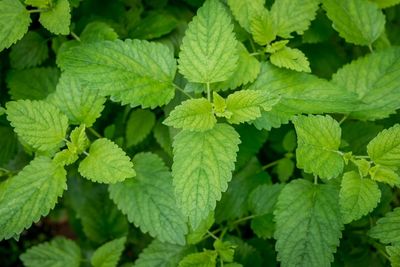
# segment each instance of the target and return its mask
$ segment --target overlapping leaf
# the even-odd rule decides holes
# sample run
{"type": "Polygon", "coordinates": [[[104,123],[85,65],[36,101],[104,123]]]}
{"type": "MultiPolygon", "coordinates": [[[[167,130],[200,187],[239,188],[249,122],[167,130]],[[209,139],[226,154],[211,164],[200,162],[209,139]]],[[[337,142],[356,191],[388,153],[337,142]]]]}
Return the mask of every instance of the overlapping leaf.
{"type": "Polygon", "coordinates": [[[367,150],[369,155],[374,162],[382,165],[387,166],[400,167],[400,125],[396,123],[396,125],[388,129],[386,129],[381,132],[372,140],[370,142],[367,146],[367,150]]]}
{"type": "Polygon", "coordinates": [[[180,262],[178,266],[181,267],[212,267],[216,266],[217,251],[210,251],[208,250],[206,251],[190,254],[188,255],[184,258],[180,262]]]}
{"type": "Polygon", "coordinates": [[[70,29],[69,29],[71,21],[70,5],[68,0],[55,0],[48,11],[44,11],[40,13],[39,22],[47,29],[51,32],[55,34],[61,34],[66,35],[70,33],[70,29]]]}
{"type": "Polygon", "coordinates": [[[374,227],[370,230],[369,235],[374,238],[379,239],[382,243],[387,244],[391,243],[392,245],[396,245],[400,244],[400,208],[395,208],[394,210],[386,214],[385,217],[379,219],[374,227]]]}
{"type": "Polygon", "coordinates": [[[124,246],[126,241],[126,237],[121,237],[123,238],[116,239],[106,243],[100,247],[95,250],[91,258],[91,263],[93,267],[116,267],[123,251],[125,246],[124,246]]]}
{"type": "Polygon", "coordinates": [[[155,123],[156,118],[153,112],[146,110],[138,109],[133,111],[130,115],[126,125],[126,130],[125,134],[126,140],[126,146],[129,147],[137,144],[144,140],[150,133],[155,123]]]}
{"type": "Polygon", "coordinates": [[[284,48],[270,55],[270,62],[276,66],[302,72],[311,72],[308,59],[307,58],[304,54],[303,52],[298,49],[288,48],[290,47],[284,47],[284,48]]]}
{"type": "Polygon", "coordinates": [[[235,18],[243,28],[250,32],[251,22],[252,18],[257,15],[260,10],[264,9],[264,7],[265,1],[261,0],[228,0],[227,2],[235,18]]]}
{"type": "Polygon", "coordinates": [[[13,68],[18,69],[22,69],[36,66],[40,64],[48,58],[48,48],[46,40],[38,33],[33,31],[29,31],[23,38],[12,47],[10,54],[10,63],[13,68]]]}

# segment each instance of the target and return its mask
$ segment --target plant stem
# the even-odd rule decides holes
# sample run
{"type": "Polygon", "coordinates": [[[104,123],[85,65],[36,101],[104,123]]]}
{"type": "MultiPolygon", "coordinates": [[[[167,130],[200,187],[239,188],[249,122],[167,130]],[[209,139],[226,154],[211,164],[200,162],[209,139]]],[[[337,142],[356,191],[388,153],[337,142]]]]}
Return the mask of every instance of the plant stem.
{"type": "Polygon", "coordinates": [[[314,178],[314,184],[316,184],[317,186],[318,182],[318,176],[315,175],[314,178]]]}
{"type": "Polygon", "coordinates": [[[73,32],[71,31],[70,33],[73,38],[80,42],[81,42],[81,39],[78,37],[80,36],[78,36],[73,32]]]}
{"type": "Polygon", "coordinates": [[[98,133],[98,132],[91,127],[86,128],[95,136],[98,138],[103,138],[103,136],[98,133]]]}
{"type": "Polygon", "coordinates": [[[368,47],[371,53],[374,53],[374,51],[371,44],[369,44],[368,47]]]}
{"type": "Polygon", "coordinates": [[[194,99],[193,98],[191,95],[184,91],[184,89],[183,89],[178,85],[174,83],[173,86],[174,84],[175,89],[176,89],[182,93],[190,99],[194,99]]]}
{"type": "Polygon", "coordinates": [[[262,165],[262,170],[265,170],[274,166],[278,164],[282,159],[277,159],[279,160],[274,161],[263,166],[262,165]]]}
{"type": "Polygon", "coordinates": [[[235,225],[240,223],[254,218],[258,216],[255,215],[249,215],[249,216],[241,218],[231,223],[233,224],[231,225],[235,225]]]}
{"type": "Polygon", "coordinates": [[[347,119],[349,115],[347,114],[343,116],[343,117],[339,122],[339,124],[341,124],[347,119]]]}
{"type": "Polygon", "coordinates": [[[207,97],[208,101],[212,102],[211,101],[211,97],[210,88],[210,83],[208,82],[206,83],[207,87],[207,97]]]}
{"type": "Polygon", "coordinates": [[[207,231],[208,235],[212,237],[213,239],[218,240],[219,238],[212,233],[213,232],[207,231]]]}
{"type": "Polygon", "coordinates": [[[39,13],[43,11],[44,10],[38,9],[30,9],[32,10],[27,10],[27,12],[31,14],[32,13],[39,13]]]}

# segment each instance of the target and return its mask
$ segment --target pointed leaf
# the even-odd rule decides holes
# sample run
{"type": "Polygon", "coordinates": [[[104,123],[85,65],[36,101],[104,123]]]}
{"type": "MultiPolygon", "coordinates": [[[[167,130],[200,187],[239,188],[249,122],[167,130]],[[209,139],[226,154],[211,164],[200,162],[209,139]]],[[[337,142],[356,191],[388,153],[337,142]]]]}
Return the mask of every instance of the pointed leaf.
{"type": "Polygon", "coordinates": [[[274,53],[270,56],[271,63],[279,67],[284,68],[295,70],[301,72],[311,72],[311,71],[307,57],[300,50],[287,47],[284,47],[284,48],[274,53]]]}
{"type": "Polygon", "coordinates": [[[126,237],[123,237],[106,243],[100,247],[95,250],[91,258],[91,263],[93,267],[116,267],[123,251],[125,247],[126,237]]]}
{"type": "Polygon", "coordinates": [[[133,146],[139,143],[145,139],[150,133],[153,128],[155,123],[156,117],[153,112],[147,110],[137,109],[131,113],[126,125],[126,130],[125,134],[126,140],[126,146],[129,147],[133,146]]]}
{"type": "Polygon", "coordinates": [[[80,36],[81,41],[87,43],[92,42],[96,42],[106,40],[114,41],[114,40],[118,39],[118,35],[111,26],[110,26],[106,23],[98,21],[94,21],[86,25],[80,36]]]}
{"type": "Polygon", "coordinates": [[[370,230],[369,235],[374,238],[379,239],[381,243],[387,244],[392,243],[390,244],[396,245],[400,244],[400,208],[395,208],[394,210],[386,214],[385,217],[379,219],[374,227],[370,230]]]}
{"type": "Polygon", "coordinates": [[[235,18],[239,23],[246,31],[251,32],[250,28],[251,26],[251,21],[253,17],[257,15],[260,10],[266,8],[264,7],[265,1],[261,0],[228,0],[227,2],[235,18]]]}
{"type": "Polygon", "coordinates": [[[55,34],[61,34],[66,35],[70,33],[70,29],[69,29],[71,21],[70,5],[68,0],[57,0],[53,1],[53,5],[50,10],[41,12],[40,15],[39,21],[46,29],[55,34]]]}
{"type": "Polygon", "coordinates": [[[272,17],[270,12],[265,8],[262,8],[256,12],[254,16],[251,17],[250,24],[250,31],[255,41],[259,44],[263,46],[268,44],[276,38],[276,26],[274,25],[274,21],[272,17]]]}
{"type": "Polygon", "coordinates": [[[211,251],[207,250],[207,251],[190,254],[188,255],[181,261],[180,262],[178,266],[181,267],[215,267],[216,265],[217,252],[215,251],[211,251]]]}
{"type": "Polygon", "coordinates": [[[399,186],[400,184],[400,176],[393,169],[383,166],[379,165],[373,166],[375,167],[370,168],[369,173],[370,175],[373,180],[381,182],[386,183],[393,187],[394,185],[399,186]]]}
{"type": "Polygon", "coordinates": [[[371,158],[376,164],[380,164],[384,166],[388,166],[399,167],[400,165],[400,124],[397,124],[392,127],[384,130],[378,134],[375,138],[371,140],[367,147],[368,154],[371,158]]]}

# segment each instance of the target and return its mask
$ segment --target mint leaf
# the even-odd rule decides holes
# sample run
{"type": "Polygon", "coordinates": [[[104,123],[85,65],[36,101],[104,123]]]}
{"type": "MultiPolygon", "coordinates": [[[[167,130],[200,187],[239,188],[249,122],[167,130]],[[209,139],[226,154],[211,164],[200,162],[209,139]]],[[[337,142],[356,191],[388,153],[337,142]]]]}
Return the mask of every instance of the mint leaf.
{"type": "Polygon", "coordinates": [[[58,59],[58,63],[64,71],[65,70],[86,82],[90,89],[95,90],[99,90],[100,94],[106,96],[111,95],[112,100],[117,101],[134,106],[150,107],[152,108],[166,104],[173,98],[175,89],[172,84],[176,70],[176,63],[172,52],[164,45],[145,41],[128,39],[124,41],[119,40],[113,41],[104,41],[80,45],[73,47],[62,53],[58,59]]]}
{"type": "Polygon", "coordinates": [[[61,237],[57,237],[49,242],[42,243],[38,245],[32,247],[28,249],[25,253],[20,256],[20,258],[26,267],[32,267],[55,266],[53,267],[64,266],[79,267],[81,260],[81,253],[80,248],[76,245],[74,241],[61,237]]]}
{"type": "Polygon", "coordinates": [[[90,147],[89,154],[87,157],[83,159],[79,165],[79,171],[82,176],[92,181],[102,183],[108,183],[110,184],[122,181],[128,178],[135,176],[135,172],[133,168],[133,165],[129,158],[121,148],[111,141],[105,138],[95,140],[90,147]]]}
{"type": "Polygon", "coordinates": [[[0,148],[1,146],[0,153],[0,166],[4,166],[11,161],[17,152],[18,146],[18,140],[16,135],[11,127],[7,126],[0,126],[0,148]]]}
{"type": "Polygon", "coordinates": [[[126,146],[129,147],[136,145],[145,139],[149,135],[151,131],[154,126],[156,118],[153,112],[147,110],[137,109],[131,113],[126,125],[126,130],[125,134],[126,140],[126,146]]]}
{"type": "Polygon", "coordinates": [[[214,115],[213,110],[213,106],[207,99],[203,98],[193,99],[187,100],[183,102],[172,111],[167,118],[163,123],[168,126],[172,126],[176,128],[183,128],[184,130],[205,131],[213,128],[217,121],[214,115]]]}
{"type": "Polygon", "coordinates": [[[58,199],[66,188],[66,172],[63,167],[53,163],[51,159],[44,157],[37,157],[19,173],[0,184],[0,240],[7,239],[19,234],[25,229],[30,227],[33,222],[37,222],[42,216],[46,216],[55,205],[58,199]]]}
{"type": "Polygon", "coordinates": [[[116,267],[123,251],[125,246],[124,245],[126,241],[126,237],[123,237],[106,243],[100,247],[95,250],[91,258],[91,263],[93,267],[116,267]]]}
{"type": "Polygon", "coordinates": [[[287,47],[284,47],[284,48],[272,54],[271,53],[270,59],[271,63],[278,67],[290,69],[301,72],[311,72],[309,62],[306,56],[299,49],[295,49],[287,47]]]}
{"type": "Polygon", "coordinates": [[[181,262],[180,260],[178,267],[215,267],[216,265],[217,252],[215,251],[211,251],[207,250],[207,251],[190,254],[185,257],[181,262]]]}
{"type": "Polygon", "coordinates": [[[251,22],[254,17],[257,16],[260,11],[261,10],[265,9],[264,5],[266,1],[260,0],[228,0],[227,2],[235,18],[239,23],[247,32],[251,32],[251,22]]]}
{"type": "Polygon", "coordinates": [[[2,0],[0,3],[0,14],[2,14],[0,18],[0,52],[6,48],[8,48],[17,41],[21,39],[27,32],[29,26],[31,22],[30,16],[25,7],[20,1],[10,0],[2,0]]]}
{"type": "Polygon", "coordinates": [[[400,219],[400,208],[395,208],[394,210],[385,214],[385,217],[381,218],[377,221],[375,226],[370,230],[369,235],[374,238],[379,239],[381,243],[387,244],[392,243],[390,244],[396,245],[400,244],[400,224],[398,223],[400,219]]]}
{"type": "Polygon", "coordinates": [[[71,142],[67,144],[68,148],[72,150],[75,153],[80,154],[88,148],[90,144],[90,141],[89,141],[85,131],[86,128],[85,125],[80,125],[80,126],[73,129],[70,134],[70,138],[71,142]]]}
{"type": "Polygon", "coordinates": [[[365,178],[361,178],[359,174],[353,171],[349,172],[346,172],[343,176],[341,184],[341,188],[339,196],[339,203],[341,208],[341,212],[343,216],[343,222],[346,224],[359,219],[373,210],[378,204],[380,200],[381,196],[381,192],[376,182],[372,180],[365,178]]]}
{"type": "Polygon", "coordinates": [[[179,56],[179,70],[189,82],[208,83],[219,82],[227,80],[235,70],[237,66],[238,57],[237,52],[237,42],[233,30],[233,25],[225,7],[217,0],[207,0],[201,8],[197,12],[197,14],[189,25],[182,42],[181,49],[179,56]]]}
{"type": "Polygon", "coordinates": [[[283,188],[283,185],[279,184],[270,185],[264,184],[255,188],[250,194],[248,199],[248,203],[249,209],[253,214],[258,215],[262,215],[273,212],[278,198],[283,188]]]}
{"type": "Polygon", "coordinates": [[[274,25],[274,21],[272,17],[270,12],[265,8],[256,11],[254,15],[254,16],[251,17],[250,22],[250,31],[254,39],[258,44],[262,45],[266,45],[268,44],[276,38],[276,26],[274,25]]]}
{"type": "Polygon", "coordinates": [[[111,198],[122,212],[128,216],[128,220],[138,226],[144,232],[148,232],[151,236],[155,237],[162,242],[167,242],[181,245],[185,244],[185,240],[184,236],[187,232],[186,220],[178,208],[175,201],[171,175],[162,160],[154,154],[148,153],[142,153],[136,155],[133,160],[136,171],[136,177],[110,186],[109,189],[111,198]]]}
{"type": "Polygon", "coordinates": [[[339,240],[343,226],[340,211],[338,204],[338,191],[335,186],[327,185],[315,185],[308,181],[297,179],[285,186],[280,195],[274,212],[276,224],[275,239],[277,240],[276,249],[278,252],[278,259],[283,266],[305,266],[312,267],[329,266],[333,260],[333,254],[339,244],[339,240]]]}
{"type": "Polygon", "coordinates": [[[388,246],[387,245],[386,250],[390,258],[391,266],[393,267],[400,266],[400,246],[388,246]]]}
{"type": "Polygon", "coordinates": [[[400,3],[400,0],[371,0],[371,1],[376,3],[380,8],[386,8],[396,5],[400,3]]]}
{"type": "Polygon", "coordinates": [[[371,177],[373,180],[381,182],[386,183],[393,187],[394,185],[399,186],[400,184],[400,177],[396,172],[393,167],[393,169],[377,164],[379,165],[373,166],[375,167],[370,168],[369,173],[371,177]]]}
{"type": "Polygon", "coordinates": [[[46,29],[55,34],[59,34],[66,35],[70,33],[70,29],[69,29],[71,21],[70,5],[68,0],[56,0],[49,10],[41,12],[40,15],[39,21],[46,29]]]}
{"type": "Polygon", "coordinates": [[[329,116],[298,116],[293,119],[293,122],[296,130],[298,141],[298,145],[296,152],[297,166],[308,173],[312,173],[321,177],[329,179],[339,176],[342,172],[344,167],[344,162],[342,156],[338,150],[341,142],[341,130],[338,122],[329,116]]]}
{"type": "Polygon", "coordinates": [[[333,28],[338,31],[340,36],[344,38],[348,42],[360,45],[370,45],[381,35],[384,30],[385,21],[385,17],[382,12],[377,6],[377,5],[369,1],[359,0],[338,1],[334,0],[323,0],[323,6],[326,11],[329,18],[333,23],[333,28]]]}
{"type": "Polygon", "coordinates": [[[26,0],[24,1],[25,5],[28,5],[39,8],[49,8],[49,7],[52,2],[52,0],[26,0]]]}
{"type": "Polygon", "coordinates": [[[76,78],[71,74],[64,72],[61,76],[54,93],[48,96],[48,100],[62,111],[68,117],[70,124],[85,124],[87,127],[91,127],[98,117],[100,117],[102,111],[106,100],[103,96],[100,96],[98,91],[90,90],[76,78]]]}
{"type": "Polygon", "coordinates": [[[85,43],[96,42],[106,40],[114,41],[114,40],[118,39],[118,35],[112,27],[107,24],[108,23],[98,21],[94,21],[87,24],[86,26],[83,30],[80,36],[80,40],[85,43]]]}
{"type": "Polygon", "coordinates": [[[226,191],[228,183],[231,179],[239,143],[240,143],[239,136],[235,130],[230,126],[226,124],[216,124],[213,129],[207,131],[201,132],[182,131],[175,137],[173,145],[174,149],[174,159],[172,167],[173,182],[175,187],[175,193],[178,205],[181,209],[184,215],[189,217],[190,224],[195,230],[202,220],[208,216],[209,212],[215,208],[215,202],[221,198],[221,192],[226,191]],[[198,159],[193,162],[193,158],[198,159]]]}
{"type": "Polygon", "coordinates": [[[38,33],[33,31],[29,31],[26,35],[11,48],[10,57],[10,63],[13,68],[18,69],[22,69],[32,67],[39,65],[48,58],[48,50],[47,41],[38,33]]]}
{"type": "Polygon", "coordinates": [[[384,166],[389,166],[396,167],[400,166],[400,125],[397,124],[392,127],[384,130],[377,135],[373,140],[371,140],[367,147],[368,154],[371,158],[376,164],[380,164],[384,166]]]}
{"type": "Polygon", "coordinates": [[[14,101],[6,103],[7,113],[7,119],[9,120],[15,131],[22,140],[37,150],[50,151],[60,147],[64,139],[68,125],[68,118],[58,110],[58,109],[44,101],[17,100],[19,101],[14,101]]]}

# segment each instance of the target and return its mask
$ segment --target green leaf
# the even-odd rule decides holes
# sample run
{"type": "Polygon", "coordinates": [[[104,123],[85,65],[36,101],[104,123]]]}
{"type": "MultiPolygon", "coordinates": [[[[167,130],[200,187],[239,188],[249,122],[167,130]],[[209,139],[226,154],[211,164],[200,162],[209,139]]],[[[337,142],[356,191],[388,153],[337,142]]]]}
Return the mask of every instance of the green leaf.
{"type": "Polygon", "coordinates": [[[370,54],[362,58],[358,59],[343,67],[332,77],[332,82],[344,88],[348,91],[356,94],[360,102],[354,109],[355,111],[350,114],[351,117],[363,120],[373,120],[387,117],[400,108],[400,104],[397,100],[400,96],[400,81],[398,78],[400,74],[400,48],[395,47],[370,54]]]}
{"type": "Polygon", "coordinates": [[[118,35],[113,28],[106,23],[98,21],[93,21],[95,22],[88,23],[82,32],[80,36],[80,40],[85,43],[96,42],[106,40],[113,41],[117,39],[118,35]]]}
{"type": "Polygon", "coordinates": [[[194,252],[192,247],[176,245],[168,243],[162,243],[157,240],[153,240],[148,247],[143,250],[139,257],[135,262],[134,267],[176,267],[182,258],[188,254],[194,252]]]}
{"type": "Polygon", "coordinates": [[[357,172],[352,171],[350,172],[346,172],[343,176],[341,184],[341,188],[339,196],[339,203],[341,208],[341,212],[343,216],[343,222],[346,224],[359,219],[363,216],[371,212],[378,204],[380,200],[381,196],[381,192],[376,182],[372,180],[365,178],[361,178],[357,172]]]}
{"type": "Polygon", "coordinates": [[[133,168],[133,165],[129,158],[121,148],[111,141],[105,138],[95,140],[90,147],[89,154],[86,158],[82,160],[79,166],[79,171],[82,176],[92,181],[102,183],[108,183],[110,184],[122,181],[128,178],[135,176],[135,172],[133,168]]]}
{"type": "Polygon", "coordinates": [[[214,115],[213,110],[213,106],[207,99],[203,98],[197,99],[190,99],[183,102],[172,111],[167,118],[163,123],[168,126],[172,126],[175,128],[181,128],[185,130],[201,131],[205,131],[213,128],[217,121],[214,115]]]}
{"type": "Polygon", "coordinates": [[[139,143],[145,139],[149,135],[155,124],[156,117],[153,112],[147,110],[137,109],[131,113],[129,118],[126,124],[126,130],[125,134],[126,140],[126,146],[129,147],[133,146],[139,143]]]}
{"type": "Polygon", "coordinates": [[[169,127],[166,126],[161,123],[161,121],[158,121],[153,130],[154,137],[159,145],[160,145],[162,149],[170,155],[172,156],[172,140],[169,127]]]}
{"type": "Polygon", "coordinates": [[[212,251],[206,250],[207,251],[190,254],[188,255],[180,261],[178,266],[181,267],[215,267],[216,265],[217,252],[216,251],[212,251]]]}
{"type": "Polygon", "coordinates": [[[207,235],[207,231],[211,228],[215,221],[214,216],[214,212],[212,211],[207,218],[204,219],[196,229],[189,228],[189,232],[186,236],[187,245],[188,244],[195,244],[199,243],[205,239],[203,238],[207,235]]]}
{"type": "Polygon", "coordinates": [[[165,10],[161,9],[153,10],[147,13],[149,14],[141,20],[139,22],[133,29],[133,30],[129,32],[129,37],[137,39],[148,39],[146,40],[154,39],[160,37],[169,33],[176,28],[178,24],[178,20],[171,14],[165,10]]]}
{"type": "Polygon", "coordinates": [[[226,100],[217,93],[214,90],[213,93],[213,111],[217,117],[224,117],[228,118],[232,115],[231,114],[226,112],[226,100]]]}
{"type": "Polygon", "coordinates": [[[392,267],[396,267],[400,266],[400,246],[388,246],[387,245],[386,250],[390,258],[391,265],[392,267]]]}
{"type": "Polygon", "coordinates": [[[41,100],[47,97],[48,95],[56,90],[56,86],[59,78],[59,71],[57,68],[49,67],[42,67],[38,68],[33,68],[22,70],[12,70],[8,72],[6,81],[9,89],[9,92],[13,100],[26,99],[37,100],[41,100]],[[36,77],[33,80],[32,77],[36,77]]]}
{"type": "Polygon", "coordinates": [[[202,7],[198,9],[197,14],[189,25],[182,42],[181,49],[179,56],[179,70],[189,82],[209,83],[225,81],[230,77],[237,67],[238,56],[237,49],[237,42],[233,30],[233,25],[225,7],[217,0],[207,0],[202,7]]]}
{"type": "Polygon", "coordinates": [[[292,38],[291,33],[294,32],[298,34],[303,34],[305,30],[309,28],[311,21],[315,18],[317,9],[318,11],[320,0],[276,0],[271,8],[271,15],[273,19],[276,30],[278,36],[285,38],[292,38]]]}
{"type": "Polygon", "coordinates": [[[253,231],[258,237],[266,239],[272,238],[275,231],[275,224],[273,220],[273,218],[274,218],[272,213],[268,213],[263,215],[253,218],[250,226],[253,231]]]}
{"type": "Polygon", "coordinates": [[[400,167],[400,124],[397,124],[392,127],[384,130],[377,135],[367,146],[368,155],[370,156],[371,160],[378,164],[385,166],[400,167]]]}
{"type": "Polygon", "coordinates": [[[7,239],[19,234],[25,229],[29,228],[33,222],[37,222],[42,216],[46,216],[55,205],[58,199],[66,188],[66,171],[60,166],[52,162],[51,159],[44,157],[37,157],[19,173],[0,184],[0,240],[7,239]]]}
{"type": "Polygon", "coordinates": [[[235,18],[243,28],[249,32],[251,32],[251,20],[258,14],[260,10],[265,9],[264,5],[266,1],[260,0],[228,0],[227,2],[235,18]]]}
{"type": "Polygon", "coordinates": [[[106,243],[100,247],[96,249],[91,258],[91,263],[93,267],[116,267],[123,251],[125,247],[126,237],[123,237],[106,243]]]}
{"type": "Polygon", "coordinates": [[[276,248],[278,252],[278,258],[282,266],[301,266],[314,267],[329,266],[334,259],[333,255],[339,243],[343,226],[338,202],[338,191],[336,187],[329,185],[315,185],[308,181],[297,179],[286,185],[279,196],[275,212],[274,212],[276,224],[275,238],[277,239],[276,248]]]}
{"type": "Polygon", "coordinates": [[[216,124],[214,128],[210,130],[202,132],[181,131],[175,138],[173,143],[174,151],[174,159],[172,167],[173,182],[175,187],[175,193],[178,205],[181,209],[184,215],[189,217],[190,225],[195,229],[203,219],[207,217],[210,211],[214,210],[216,201],[221,199],[221,192],[227,191],[228,183],[231,179],[237,152],[240,141],[239,136],[235,130],[230,126],[226,124],[216,124]]]}
{"type": "Polygon", "coordinates": [[[344,162],[340,153],[338,150],[341,142],[341,130],[338,122],[329,116],[316,116],[310,115],[308,116],[297,116],[293,121],[296,131],[298,139],[298,145],[296,152],[297,166],[308,173],[312,173],[321,177],[329,179],[339,176],[342,172],[344,167],[344,162]]]}
{"type": "Polygon", "coordinates": [[[163,105],[167,103],[173,98],[175,89],[172,83],[176,72],[176,62],[171,51],[164,45],[140,40],[128,40],[123,41],[122,40],[97,42],[73,47],[62,53],[58,59],[58,63],[62,69],[67,71],[86,82],[90,89],[99,90],[100,94],[107,96],[111,95],[113,101],[120,101],[124,104],[130,104],[131,106],[154,107],[163,105]]]}
{"type": "Polygon", "coordinates": [[[250,31],[254,39],[258,44],[263,46],[268,44],[276,38],[276,27],[274,24],[274,22],[270,12],[265,8],[262,8],[256,12],[254,16],[251,16],[250,23],[250,31]]]}
{"type": "Polygon", "coordinates": [[[379,165],[373,166],[375,167],[370,168],[369,173],[370,175],[373,180],[381,182],[386,183],[393,187],[395,185],[399,186],[400,184],[400,177],[394,170],[384,166],[379,165]]]}
{"type": "Polygon", "coordinates": [[[309,113],[347,113],[353,110],[357,103],[356,95],[313,75],[278,68],[269,63],[263,63],[260,74],[257,79],[249,88],[253,90],[261,90],[266,92],[272,97],[279,97],[280,101],[273,107],[271,111],[261,111],[262,116],[253,123],[258,128],[270,129],[272,127],[279,127],[281,124],[286,123],[296,114],[309,113]]]}
{"type": "Polygon", "coordinates": [[[70,138],[71,142],[67,144],[68,148],[74,152],[78,154],[80,154],[88,148],[90,144],[90,141],[89,141],[85,131],[86,129],[85,125],[81,125],[72,130],[70,134],[70,138]]]}
{"type": "Polygon", "coordinates": [[[35,7],[43,9],[48,8],[49,8],[51,3],[52,3],[52,0],[26,0],[24,1],[25,5],[29,5],[35,7]]]}
{"type": "MultiPolygon", "coordinates": [[[[369,0],[373,2],[374,2],[381,8],[386,8],[396,5],[400,3],[400,0],[369,0]]],[[[400,266],[400,263],[399,264],[400,266]]]]}
{"type": "Polygon", "coordinates": [[[69,149],[63,149],[55,154],[53,160],[53,162],[62,166],[70,165],[77,161],[78,159],[79,158],[77,153],[75,153],[69,149]]]}
{"type": "Polygon", "coordinates": [[[175,201],[171,175],[165,165],[159,157],[154,154],[148,153],[142,153],[136,155],[133,160],[136,171],[136,177],[110,186],[109,189],[111,198],[122,212],[128,216],[128,220],[138,226],[143,232],[148,233],[162,242],[166,242],[183,245],[186,242],[184,237],[187,232],[186,220],[177,206],[175,201]]]}
{"type": "Polygon", "coordinates": [[[100,117],[102,111],[106,100],[103,96],[100,96],[98,91],[94,90],[90,90],[76,78],[71,74],[63,72],[54,93],[48,96],[48,100],[62,111],[68,117],[70,124],[84,124],[90,128],[99,116],[100,117]]]}
{"type": "Polygon", "coordinates": [[[255,215],[262,215],[273,212],[279,195],[283,188],[283,184],[279,184],[269,185],[265,184],[257,187],[251,192],[248,198],[248,202],[249,210],[255,215]]]}
{"type": "Polygon", "coordinates": [[[271,63],[277,66],[283,68],[281,67],[286,68],[301,72],[311,72],[308,59],[307,58],[301,50],[295,49],[287,47],[284,47],[284,48],[272,54],[271,53],[270,59],[271,63]]]}
{"type": "Polygon", "coordinates": [[[224,242],[219,239],[218,239],[214,241],[213,246],[215,250],[218,254],[221,260],[225,262],[232,262],[233,260],[235,250],[235,247],[231,242],[227,241],[224,242]]]}
{"type": "Polygon", "coordinates": [[[323,0],[323,6],[326,11],[329,18],[333,23],[333,27],[339,34],[342,37],[348,42],[360,45],[370,45],[381,35],[384,30],[385,21],[385,17],[377,5],[369,1],[359,0],[338,1],[334,0],[323,0]]]}
{"type": "Polygon", "coordinates": [[[71,21],[70,5],[68,0],[57,0],[52,2],[56,3],[48,11],[44,11],[40,13],[39,21],[46,29],[55,34],[59,34],[66,35],[70,33],[70,29],[69,29],[71,21]]]}
{"type": "Polygon", "coordinates": [[[18,69],[22,69],[32,67],[39,65],[48,58],[48,50],[47,41],[38,33],[33,31],[29,31],[24,37],[11,48],[10,57],[10,63],[13,68],[18,69]]]}
{"type": "Polygon", "coordinates": [[[26,267],[64,267],[62,266],[78,267],[80,266],[81,258],[81,253],[80,248],[76,245],[74,241],[61,237],[55,237],[52,241],[39,244],[28,249],[25,253],[20,256],[20,258],[26,267]]]}
{"type": "Polygon", "coordinates": [[[0,52],[6,48],[8,48],[17,41],[21,39],[27,32],[29,26],[31,22],[30,16],[25,7],[20,1],[10,0],[2,0],[0,3],[0,14],[2,14],[0,18],[0,52]]]}
{"type": "Polygon", "coordinates": [[[7,119],[9,120],[15,131],[22,140],[36,149],[44,151],[49,151],[60,147],[64,139],[68,125],[68,118],[60,112],[57,108],[43,101],[18,100],[6,103],[7,113],[7,119]]]}
{"type": "Polygon", "coordinates": [[[258,90],[242,90],[234,92],[227,97],[226,102],[226,110],[232,114],[227,121],[233,124],[237,124],[251,121],[261,116],[261,111],[267,111],[271,110],[274,105],[279,101],[279,97],[272,96],[265,92],[258,90]]]}
{"type": "Polygon", "coordinates": [[[18,145],[18,140],[16,135],[11,127],[5,126],[0,126],[0,148],[1,146],[0,153],[0,167],[5,165],[10,162],[16,154],[17,153],[18,145]]]}
{"type": "Polygon", "coordinates": [[[370,230],[369,235],[374,238],[379,239],[381,243],[387,244],[391,243],[392,245],[396,245],[400,244],[400,208],[396,208],[392,211],[387,213],[385,217],[381,218],[377,221],[375,226],[370,230]]]}
{"type": "Polygon", "coordinates": [[[295,167],[294,161],[288,158],[282,158],[278,163],[275,170],[278,176],[279,181],[284,182],[285,182],[293,175],[295,167]]]}

